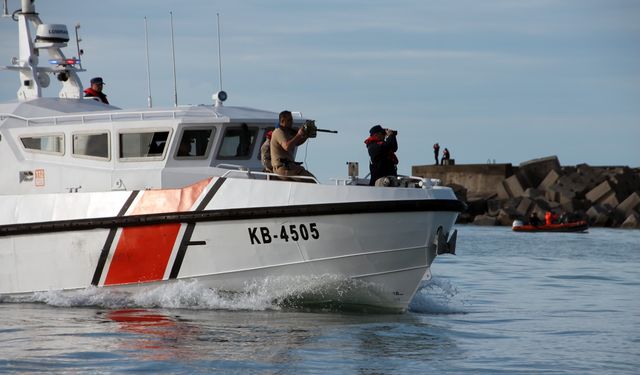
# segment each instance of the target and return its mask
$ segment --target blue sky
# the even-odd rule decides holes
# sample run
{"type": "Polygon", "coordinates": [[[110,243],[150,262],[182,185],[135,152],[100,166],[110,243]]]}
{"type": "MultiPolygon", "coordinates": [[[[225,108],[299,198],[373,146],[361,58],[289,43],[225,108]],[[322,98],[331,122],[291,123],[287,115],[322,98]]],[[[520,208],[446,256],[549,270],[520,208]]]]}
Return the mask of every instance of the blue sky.
{"type": "MultiPolygon", "coordinates": [[[[399,130],[399,173],[410,174],[411,166],[431,163],[433,142],[449,148],[456,163],[515,163],[556,154],[563,164],[619,165],[640,166],[640,0],[516,0],[284,1],[155,1],[40,0],[35,3],[45,23],[66,23],[71,31],[78,21],[85,52],[83,64],[88,71],[80,74],[85,82],[98,74],[107,81],[106,91],[112,103],[123,108],[146,107],[147,87],[144,48],[144,16],[149,18],[152,89],[155,107],[173,105],[169,10],[174,12],[179,104],[210,104],[212,93],[218,90],[216,12],[221,18],[224,88],[229,94],[227,105],[247,106],[276,111],[290,109],[316,119],[319,127],[339,130],[339,135],[321,134],[299,150],[298,157],[322,180],[346,175],[346,161],[359,161],[361,176],[367,173],[368,159],[363,141],[372,125],[378,124],[399,130]]],[[[7,63],[17,54],[17,23],[5,18],[0,19],[0,62],[7,63]]],[[[16,73],[0,71],[0,100],[14,100],[18,84],[16,73]]],[[[19,8],[19,0],[9,0],[11,10],[19,8]]]]}

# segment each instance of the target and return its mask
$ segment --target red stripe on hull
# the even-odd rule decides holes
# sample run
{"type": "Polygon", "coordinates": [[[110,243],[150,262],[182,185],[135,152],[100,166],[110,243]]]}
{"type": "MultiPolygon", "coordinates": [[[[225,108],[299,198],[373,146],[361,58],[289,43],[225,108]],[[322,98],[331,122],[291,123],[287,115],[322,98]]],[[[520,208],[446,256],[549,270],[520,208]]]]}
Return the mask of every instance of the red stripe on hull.
{"type": "Polygon", "coordinates": [[[108,272],[104,285],[109,285],[157,281],[162,280],[165,273],[174,244],[180,228],[180,224],[168,224],[144,227],[132,227],[123,229],[108,272]]]}
{"type": "MultiPolygon", "coordinates": [[[[148,226],[123,228],[111,261],[104,285],[111,285],[158,281],[163,280],[181,225],[180,223],[148,226]]],[[[153,190],[145,191],[128,215],[136,215],[169,212],[181,212],[190,210],[199,197],[205,190],[211,179],[206,179],[190,186],[180,189],[153,190]]]]}
{"type": "Polygon", "coordinates": [[[205,189],[212,178],[208,178],[181,189],[146,190],[140,200],[128,215],[136,215],[160,213],[171,212],[182,212],[189,211],[195,202],[205,189]]]}

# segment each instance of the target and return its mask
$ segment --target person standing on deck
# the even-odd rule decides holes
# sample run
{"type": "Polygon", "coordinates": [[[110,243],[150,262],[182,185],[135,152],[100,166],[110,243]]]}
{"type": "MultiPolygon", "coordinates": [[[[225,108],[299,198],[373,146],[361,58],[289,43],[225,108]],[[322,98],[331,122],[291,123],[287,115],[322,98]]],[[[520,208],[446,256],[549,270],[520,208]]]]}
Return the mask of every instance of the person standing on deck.
{"type": "Polygon", "coordinates": [[[261,162],[263,166],[265,172],[273,173],[271,154],[271,148],[270,144],[272,136],[273,131],[269,130],[266,134],[264,142],[261,147],[261,162]]]}
{"type": "Polygon", "coordinates": [[[84,90],[85,97],[93,97],[98,98],[101,102],[105,104],[109,104],[107,99],[107,95],[103,93],[103,87],[105,84],[102,77],[95,77],[90,80],[91,87],[84,90]]]}
{"type": "Polygon", "coordinates": [[[397,169],[398,159],[395,153],[398,149],[397,138],[397,131],[388,129],[384,129],[381,125],[376,125],[370,129],[370,136],[364,142],[366,145],[370,159],[370,186],[375,186],[375,182],[380,178],[387,176],[397,176],[397,169]]]}

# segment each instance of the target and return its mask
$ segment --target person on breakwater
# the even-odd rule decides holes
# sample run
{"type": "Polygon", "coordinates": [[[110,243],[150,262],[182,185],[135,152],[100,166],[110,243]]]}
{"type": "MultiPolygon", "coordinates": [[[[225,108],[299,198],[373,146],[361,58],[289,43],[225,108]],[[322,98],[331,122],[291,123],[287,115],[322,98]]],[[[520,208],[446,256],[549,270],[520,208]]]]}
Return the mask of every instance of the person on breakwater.
{"type": "Polygon", "coordinates": [[[450,159],[450,153],[448,149],[449,148],[445,148],[443,152],[443,155],[441,161],[441,165],[443,165],[448,164],[448,162],[450,159]]]}
{"type": "Polygon", "coordinates": [[[396,176],[398,160],[395,153],[398,149],[397,138],[397,131],[389,129],[385,129],[380,125],[375,125],[370,130],[370,136],[364,142],[366,145],[370,159],[369,170],[370,168],[370,186],[374,186],[377,179],[387,176],[396,176]]]}
{"type": "Polygon", "coordinates": [[[440,147],[438,143],[435,143],[433,146],[435,161],[435,165],[439,165],[439,153],[440,147]]]}

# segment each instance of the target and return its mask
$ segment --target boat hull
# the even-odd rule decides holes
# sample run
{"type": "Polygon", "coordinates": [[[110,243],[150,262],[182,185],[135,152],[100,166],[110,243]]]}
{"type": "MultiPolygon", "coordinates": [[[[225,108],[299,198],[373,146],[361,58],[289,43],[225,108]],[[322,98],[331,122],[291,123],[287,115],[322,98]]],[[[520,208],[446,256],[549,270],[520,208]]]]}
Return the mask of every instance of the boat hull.
{"type": "MultiPolygon", "coordinates": [[[[303,296],[304,302],[370,306],[397,311],[405,309],[436,256],[435,237],[438,229],[448,234],[457,216],[455,199],[419,197],[409,189],[396,189],[350,187],[366,200],[356,201],[349,197],[313,202],[296,196],[313,196],[314,185],[282,182],[255,182],[214,178],[184,189],[132,192],[68,194],[49,204],[49,220],[35,221],[32,214],[18,218],[17,223],[0,225],[0,294],[21,294],[39,291],[83,289],[90,286],[134,290],[182,280],[197,280],[201,285],[223,291],[244,292],[251,284],[269,281],[275,296],[303,296]],[[286,192],[285,197],[272,196],[271,201],[290,201],[288,205],[266,206],[257,199],[238,198],[237,194],[247,187],[260,190],[275,185],[286,192]],[[295,288],[298,278],[313,279],[316,289],[295,288]],[[168,196],[180,196],[173,202],[168,196]]],[[[49,200],[32,196],[20,198],[13,208],[23,210],[49,200]]],[[[3,196],[5,207],[11,206],[10,201],[3,196]]],[[[40,212],[38,218],[46,216],[40,212]]]]}

